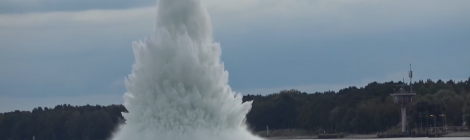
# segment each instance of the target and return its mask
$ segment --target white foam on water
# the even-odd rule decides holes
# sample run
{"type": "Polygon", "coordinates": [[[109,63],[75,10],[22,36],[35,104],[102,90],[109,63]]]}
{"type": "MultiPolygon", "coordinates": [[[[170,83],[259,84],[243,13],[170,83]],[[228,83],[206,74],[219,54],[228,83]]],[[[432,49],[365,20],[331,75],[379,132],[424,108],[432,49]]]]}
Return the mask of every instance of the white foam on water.
{"type": "Polygon", "coordinates": [[[228,83],[228,73],[220,59],[221,53],[221,48],[219,44],[213,42],[211,21],[206,9],[201,5],[200,0],[158,0],[157,5],[157,18],[155,36],[147,38],[143,41],[133,43],[135,62],[132,67],[132,72],[125,81],[128,90],[124,95],[124,105],[130,113],[122,113],[126,120],[126,124],[122,125],[113,136],[112,140],[260,140],[260,138],[251,134],[247,129],[245,121],[246,115],[251,110],[251,102],[242,103],[242,96],[232,91],[228,83]]]}

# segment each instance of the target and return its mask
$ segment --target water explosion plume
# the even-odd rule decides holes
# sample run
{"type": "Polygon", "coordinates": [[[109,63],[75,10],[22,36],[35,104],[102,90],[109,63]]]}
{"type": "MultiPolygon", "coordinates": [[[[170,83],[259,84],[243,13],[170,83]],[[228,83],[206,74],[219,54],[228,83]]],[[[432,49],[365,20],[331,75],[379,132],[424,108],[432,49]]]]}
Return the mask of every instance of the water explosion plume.
{"type": "Polygon", "coordinates": [[[245,122],[246,114],[251,110],[251,102],[242,103],[242,96],[233,92],[228,84],[228,74],[220,60],[221,49],[219,44],[212,41],[212,28],[209,16],[199,0],[157,0],[157,15],[155,35],[142,41],[133,43],[133,49],[136,63],[132,66],[132,72],[125,81],[128,92],[124,93],[124,105],[130,113],[122,113],[126,120],[126,124],[122,125],[113,137],[112,140],[259,140],[260,138],[252,135],[247,129],[245,122]]]}

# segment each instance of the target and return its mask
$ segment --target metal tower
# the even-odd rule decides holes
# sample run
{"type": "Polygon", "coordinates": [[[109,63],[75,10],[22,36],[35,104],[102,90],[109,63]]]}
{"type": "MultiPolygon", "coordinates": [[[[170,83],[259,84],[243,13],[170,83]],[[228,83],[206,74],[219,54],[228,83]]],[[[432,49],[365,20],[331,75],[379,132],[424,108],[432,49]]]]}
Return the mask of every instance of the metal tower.
{"type": "Polygon", "coordinates": [[[412,87],[412,76],[411,63],[410,65],[409,77],[410,79],[410,91],[406,91],[404,87],[405,85],[405,83],[404,83],[398,92],[391,94],[394,100],[394,103],[401,105],[401,116],[402,132],[406,132],[406,104],[411,103],[412,101],[412,97],[417,94],[413,92],[412,87]]]}

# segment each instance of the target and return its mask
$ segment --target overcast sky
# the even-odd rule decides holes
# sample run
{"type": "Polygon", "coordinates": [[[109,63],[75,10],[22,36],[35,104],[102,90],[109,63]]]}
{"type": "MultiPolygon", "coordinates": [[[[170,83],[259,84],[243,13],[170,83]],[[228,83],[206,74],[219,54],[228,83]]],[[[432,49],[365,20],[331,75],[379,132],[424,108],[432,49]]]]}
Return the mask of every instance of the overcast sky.
{"type": "MultiPolygon", "coordinates": [[[[465,80],[470,76],[470,0],[383,0],[377,1],[365,0],[203,0],[211,16],[214,28],[214,39],[222,45],[222,58],[229,73],[229,83],[235,91],[244,94],[267,94],[293,88],[308,92],[336,90],[349,86],[363,86],[370,82],[398,81],[408,74],[409,63],[412,63],[415,79],[445,79],[465,80]]],[[[30,110],[36,106],[50,107],[65,103],[74,105],[95,104],[122,104],[122,96],[126,90],[122,81],[131,71],[131,66],[134,60],[131,43],[152,35],[155,21],[156,0],[0,0],[0,112],[16,110],[30,110]]]]}

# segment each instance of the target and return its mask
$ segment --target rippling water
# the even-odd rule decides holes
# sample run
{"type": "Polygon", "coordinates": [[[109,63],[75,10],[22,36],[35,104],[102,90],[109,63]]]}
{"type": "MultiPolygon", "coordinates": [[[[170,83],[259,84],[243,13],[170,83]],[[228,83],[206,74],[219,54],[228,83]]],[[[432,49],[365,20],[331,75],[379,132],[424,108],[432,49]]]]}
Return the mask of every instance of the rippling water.
{"type": "MultiPolygon", "coordinates": [[[[382,138],[378,139],[380,138],[374,139],[365,139],[368,140],[470,140],[470,137],[444,137],[442,138],[382,138]]],[[[340,139],[343,140],[359,140],[357,139],[340,139]]],[[[314,140],[318,140],[320,139],[316,139],[314,140]]],[[[329,140],[331,140],[330,138],[329,140]]]]}

